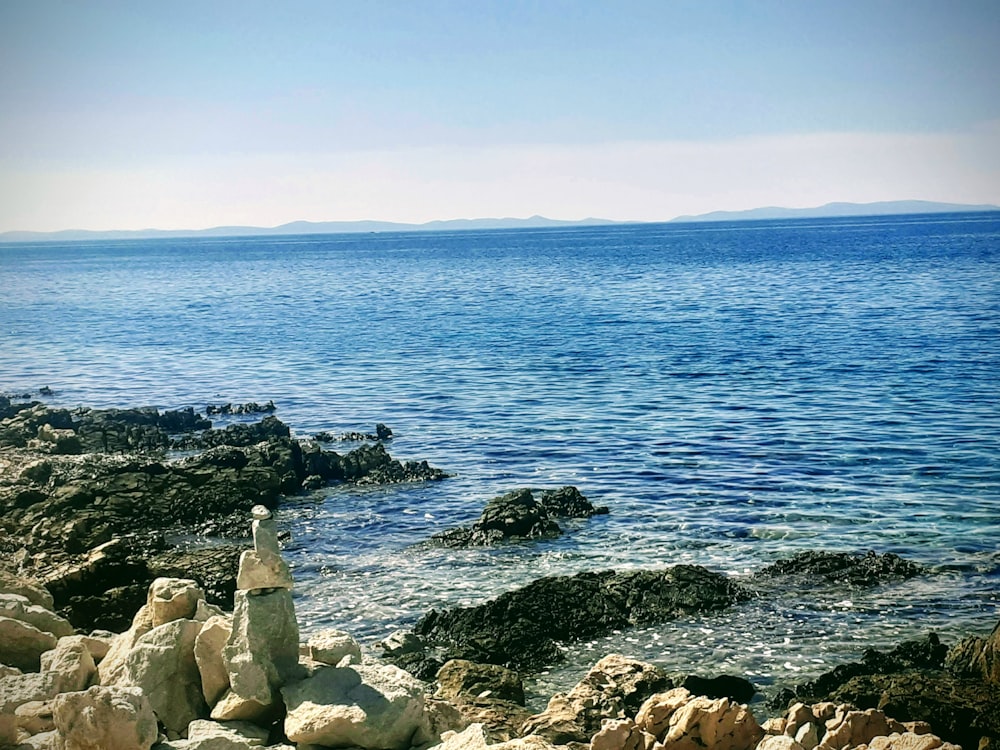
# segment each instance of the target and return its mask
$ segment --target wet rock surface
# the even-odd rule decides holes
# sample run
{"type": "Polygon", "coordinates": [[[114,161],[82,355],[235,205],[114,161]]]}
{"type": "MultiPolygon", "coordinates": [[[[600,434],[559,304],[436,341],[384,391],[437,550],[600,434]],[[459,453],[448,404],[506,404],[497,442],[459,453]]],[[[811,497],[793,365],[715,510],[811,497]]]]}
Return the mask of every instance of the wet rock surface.
{"type": "Polygon", "coordinates": [[[749,592],[726,577],[697,566],[679,565],[665,570],[615,572],[609,571],[542,578],[522,588],[504,594],[482,605],[439,612],[433,610],[418,621],[413,630],[429,647],[423,654],[403,656],[405,667],[428,671],[427,661],[440,663],[453,658],[503,665],[514,669],[535,670],[563,658],[558,644],[607,634],[615,629],[653,624],[685,614],[723,609],[749,596],[749,592]]]}
{"type": "Polygon", "coordinates": [[[760,581],[781,577],[798,576],[811,580],[855,587],[870,586],[886,582],[911,578],[925,572],[924,567],[891,553],[879,554],[872,551],[863,554],[817,551],[806,551],[763,568],[755,577],[760,581]]]}
{"type": "Polygon", "coordinates": [[[574,487],[568,486],[555,490],[541,491],[537,499],[531,489],[521,488],[489,500],[479,519],[471,526],[448,530],[432,536],[431,543],[448,547],[490,546],[510,541],[558,537],[563,533],[555,518],[588,518],[594,515],[609,513],[607,507],[596,507],[574,487]]]}
{"type": "Polygon", "coordinates": [[[967,747],[977,747],[982,736],[1000,740],[1000,682],[985,665],[991,664],[992,644],[1000,645],[1000,624],[988,638],[969,637],[949,649],[933,632],[923,639],[904,642],[889,652],[867,649],[861,661],[841,665],[813,681],[782,691],[769,702],[774,709],[799,702],[812,703],[826,701],[850,704],[860,709],[878,709],[901,721],[924,721],[929,723],[934,733],[943,739],[967,747]]]}
{"type": "Polygon", "coordinates": [[[282,497],[330,483],[383,484],[442,479],[448,475],[424,462],[401,462],[391,457],[381,443],[360,446],[343,455],[322,449],[317,442],[294,440],[288,427],[275,417],[215,429],[192,409],[160,412],[156,409],[70,410],[49,407],[37,401],[19,402],[0,396],[0,551],[5,554],[7,566],[42,580],[55,595],[55,607],[79,626],[123,629],[142,600],[149,584],[156,576],[180,574],[196,577],[211,603],[232,607],[238,549],[231,545],[206,546],[202,549],[182,549],[165,540],[177,535],[247,538],[246,515],[255,504],[274,509],[282,497]],[[198,453],[171,459],[166,451],[179,448],[198,453]]]}

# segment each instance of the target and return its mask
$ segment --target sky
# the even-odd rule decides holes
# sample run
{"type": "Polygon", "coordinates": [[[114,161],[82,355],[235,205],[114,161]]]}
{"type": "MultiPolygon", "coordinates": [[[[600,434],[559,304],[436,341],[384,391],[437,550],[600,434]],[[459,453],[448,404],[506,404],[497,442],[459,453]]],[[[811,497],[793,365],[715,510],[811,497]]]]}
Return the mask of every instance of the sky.
{"type": "Polygon", "coordinates": [[[272,226],[291,221],[379,220],[413,222],[458,218],[546,215],[551,218],[653,221],[718,210],[908,199],[1000,205],[1000,3],[995,0],[743,0],[576,0],[324,0],[155,2],[0,0],[0,230],[202,228],[224,225],[272,226]]]}

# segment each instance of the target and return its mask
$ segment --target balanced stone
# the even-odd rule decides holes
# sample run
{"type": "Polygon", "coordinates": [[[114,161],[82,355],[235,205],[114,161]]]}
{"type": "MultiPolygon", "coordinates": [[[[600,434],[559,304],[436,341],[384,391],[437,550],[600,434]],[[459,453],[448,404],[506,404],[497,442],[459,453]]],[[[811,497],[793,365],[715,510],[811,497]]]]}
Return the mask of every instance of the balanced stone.
{"type": "Polygon", "coordinates": [[[290,589],[294,586],[289,568],[281,556],[276,527],[270,511],[266,507],[258,505],[250,512],[253,518],[252,527],[254,550],[244,552],[240,558],[237,580],[237,589],[243,591],[252,591],[256,589],[271,589],[275,588],[290,589]]]}

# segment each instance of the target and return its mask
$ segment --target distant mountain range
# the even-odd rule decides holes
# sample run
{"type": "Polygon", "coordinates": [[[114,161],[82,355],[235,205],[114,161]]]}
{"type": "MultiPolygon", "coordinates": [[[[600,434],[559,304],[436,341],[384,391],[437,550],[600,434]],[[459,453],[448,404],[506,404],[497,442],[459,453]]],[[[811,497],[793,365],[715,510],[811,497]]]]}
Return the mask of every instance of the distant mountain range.
{"type": "Polygon", "coordinates": [[[819,207],[805,208],[764,207],[740,211],[719,211],[698,215],[677,217],[671,222],[703,222],[803,218],[816,218],[915,214],[990,211],[1000,211],[1000,206],[984,204],[976,205],[944,203],[914,200],[889,201],[859,204],[842,202],[829,203],[819,207]]]}
{"type": "MultiPolygon", "coordinates": [[[[52,232],[12,231],[0,233],[0,242],[63,241],[247,236],[358,233],[576,227],[608,225],[624,223],[606,219],[556,220],[537,215],[527,218],[492,218],[441,220],[418,224],[377,221],[337,221],[321,222],[297,221],[273,227],[223,226],[199,230],[161,230],[157,229],[96,231],[90,230],[67,230],[52,232]]],[[[767,207],[741,211],[717,211],[700,215],[676,217],[672,222],[702,222],[863,216],[932,213],[1000,211],[1000,206],[957,204],[910,200],[870,203],[830,203],[816,208],[793,208],[767,207]]]]}
{"type": "Polygon", "coordinates": [[[52,232],[12,231],[0,233],[0,242],[62,241],[210,237],[359,233],[390,232],[536,228],[550,228],[618,224],[611,220],[588,218],[576,221],[551,219],[537,215],[529,218],[495,218],[440,220],[419,224],[377,221],[337,221],[321,222],[297,221],[273,227],[223,226],[199,230],[161,230],[157,229],[96,231],[90,230],[67,230],[52,232]]]}

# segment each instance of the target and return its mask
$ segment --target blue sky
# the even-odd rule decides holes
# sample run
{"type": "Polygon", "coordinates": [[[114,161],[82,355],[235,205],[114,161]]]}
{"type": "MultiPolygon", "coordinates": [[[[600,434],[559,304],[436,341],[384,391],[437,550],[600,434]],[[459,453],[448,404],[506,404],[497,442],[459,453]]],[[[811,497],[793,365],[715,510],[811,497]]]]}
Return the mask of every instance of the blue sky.
{"type": "Polygon", "coordinates": [[[194,228],[230,224],[271,225],[299,219],[420,221],[477,216],[605,217],[622,220],[654,220],[711,210],[910,198],[1000,204],[1000,2],[986,1],[615,2],[443,2],[71,2],[0,0],[0,229],[194,228]]]}

